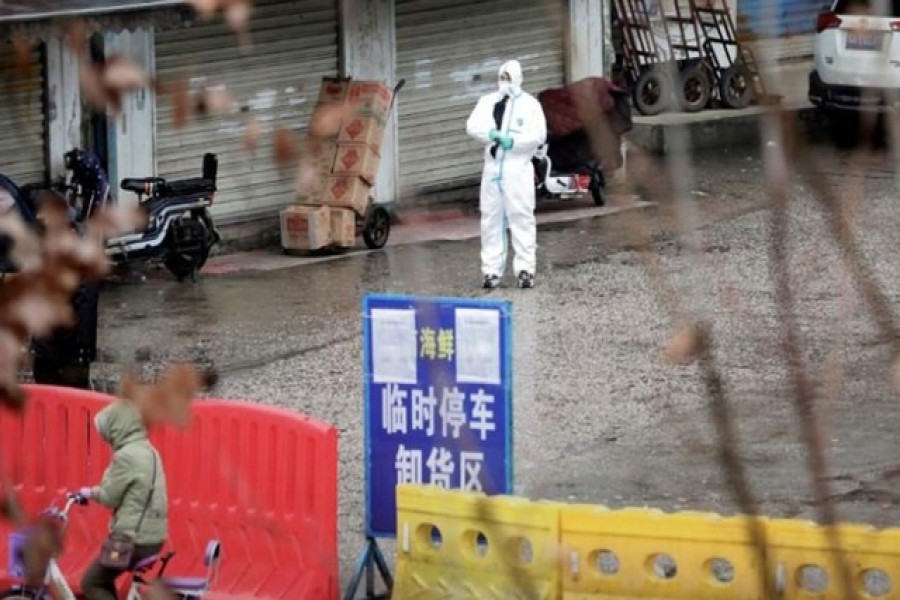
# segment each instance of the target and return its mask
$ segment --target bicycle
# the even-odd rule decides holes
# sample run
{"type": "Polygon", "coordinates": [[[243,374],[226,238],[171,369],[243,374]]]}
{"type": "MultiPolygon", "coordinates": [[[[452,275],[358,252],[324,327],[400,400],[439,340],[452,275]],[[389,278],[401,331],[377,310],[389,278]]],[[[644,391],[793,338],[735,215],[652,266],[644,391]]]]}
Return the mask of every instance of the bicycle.
{"type": "MultiPolygon", "coordinates": [[[[142,600],[141,589],[159,580],[179,600],[198,600],[203,599],[218,576],[221,547],[218,540],[211,540],[207,546],[203,562],[207,569],[206,577],[184,577],[164,578],[164,573],[175,552],[171,551],[151,556],[139,562],[127,572],[131,577],[131,583],[125,600],[142,600]],[[159,567],[153,580],[148,580],[149,573],[159,563],[159,567]]],[[[42,587],[30,588],[25,585],[25,546],[30,534],[28,530],[19,530],[9,535],[9,548],[8,569],[10,576],[20,581],[11,588],[0,593],[0,600],[54,600],[49,591],[52,585],[58,592],[61,600],[78,600],[78,596],[72,591],[54,556],[49,559],[42,587]]],[[[41,514],[54,520],[60,525],[60,535],[64,536],[71,508],[75,505],[87,505],[89,501],[78,493],[68,493],[65,508],[59,509],[53,504],[41,514]]]]}

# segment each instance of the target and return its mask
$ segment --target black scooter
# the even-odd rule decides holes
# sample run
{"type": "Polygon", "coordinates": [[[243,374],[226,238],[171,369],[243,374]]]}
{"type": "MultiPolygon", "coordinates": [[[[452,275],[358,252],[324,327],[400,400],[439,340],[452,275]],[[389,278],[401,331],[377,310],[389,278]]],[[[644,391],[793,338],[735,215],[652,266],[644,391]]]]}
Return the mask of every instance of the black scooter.
{"type": "MultiPolygon", "coordinates": [[[[214,226],[210,210],[215,198],[218,163],[216,154],[208,153],[203,156],[202,175],[198,178],[170,181],[160,177],[138,178],[126,178],[121,181],[121,189],[137,194],[139,206],[148,214],[147,228],[107,240],[105,253],[116,263],[123,266],[134,260],[161,259],[169,271],[180,281],[189,278],[194,279],[207,260],[211,249],[222,239],[214,226]]],[[[82,222],[89,217],[99,204],[110,202],[108,190],[95,191],[99,182],[105,182],[105,174],[98,162],[89,160],[89,154],[77,149],[66,154],[66,164],[72,175],[64,191],[70,206],[82,222]]]]}

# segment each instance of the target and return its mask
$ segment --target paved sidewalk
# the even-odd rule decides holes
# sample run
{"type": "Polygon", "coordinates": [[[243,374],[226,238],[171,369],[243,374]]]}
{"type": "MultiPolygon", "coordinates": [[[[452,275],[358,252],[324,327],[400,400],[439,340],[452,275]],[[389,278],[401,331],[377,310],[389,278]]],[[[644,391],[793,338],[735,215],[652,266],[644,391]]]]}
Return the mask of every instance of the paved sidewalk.
{"type": "MultiPolygon", "coordinates": [[[[399,214],[400,222],[394,224],[387,246],[400,246],[435,241],[458,241],[478,238],[480,234],[479,217],[457,209],[441,211],[412,211],[405,214],[401,208],[399,214]]],[[[345,251],[326,254],[305,256],[285,255],[278,248],[220,255],[211,258],[203,270],[203,275],[216,275],[247,271],[270,271],[370,253],[359,238],[355,247],[345,251]]],[[[641,202],[632,196],[610,194],[607,205],[602,207],[595,206],[589,201],[562,201],[546,202],[538,205],[537,218],[539,225],[568,222],[612,215],[623,211],[649,207],[655,203],[641,202]]]]}

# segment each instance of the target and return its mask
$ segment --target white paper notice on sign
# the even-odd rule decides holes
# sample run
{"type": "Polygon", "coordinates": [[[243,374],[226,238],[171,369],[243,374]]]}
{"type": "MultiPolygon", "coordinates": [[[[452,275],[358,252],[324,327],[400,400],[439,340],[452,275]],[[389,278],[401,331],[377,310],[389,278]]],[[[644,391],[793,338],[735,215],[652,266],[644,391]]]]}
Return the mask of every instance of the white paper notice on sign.
{"type": "Polygon", "coordinates": [[[456,380],[461,383],[475,383],[501,385],[501,351],[500,328],[500,311],[487,309],[455,308],[456,347],[456,380]]]}
{"type": "Polygon", "coordinates": [[[373,377],[375,383],[417,384],[417,345],[415,319],[415,311],[411,309],[378,309],[372,308],[371,315],[373,377]]]}

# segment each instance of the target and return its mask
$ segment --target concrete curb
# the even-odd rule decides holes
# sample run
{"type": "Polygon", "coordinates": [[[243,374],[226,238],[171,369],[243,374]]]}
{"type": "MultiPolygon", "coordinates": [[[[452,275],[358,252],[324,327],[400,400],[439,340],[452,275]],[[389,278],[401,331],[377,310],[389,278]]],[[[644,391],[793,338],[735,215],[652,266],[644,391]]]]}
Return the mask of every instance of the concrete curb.
{"type": "MultiPolygon", "coordinates": [[[[432,242],[463,241],[477,239],[480,235],[479,217],[460,209],[414,211],[406,214],[395,226],[387,247],[406,246],[432,242]]],[[[259,250],[218,255],[211,258],[203,270],[203,275],[221,275],[245,272],[278,270],[378,252],[361,247],[355,247],[347,250],[330,254],[301,256],[284,254],[277,249],[259,250]]],[[[610,195],[610,205],[598,207],[591,204],[567,206],[565,201],[540,205],[536,214],[539,225],[559,224],[591,218],[600,218],[628,211],[648,208],[656,205],[649,202],[638,202],[636,198],[610,195]]]]}
{"type": "MultiPolygon", "coordinates": [[[[648,117],[635,117],[633,129],[626,136],[628,143],[638,146],[650,152],[661,155],[669,154],[682,143],[686,143],[689,151],[707,150],[737,146],[759,145],[760,141],[760,125],[762,117],[767,113],[768,107],[757,106],[741,110],[709,110],[691,114],[681,113],[671,113],[648,117]],[[681,142],[678,136],[687,136],[686,142],[681,142]]],[[[808,113],[816,110],[806,105],[784,109],[802,120],[808,120],[808,113]]]]}

